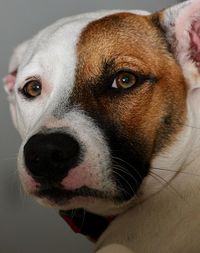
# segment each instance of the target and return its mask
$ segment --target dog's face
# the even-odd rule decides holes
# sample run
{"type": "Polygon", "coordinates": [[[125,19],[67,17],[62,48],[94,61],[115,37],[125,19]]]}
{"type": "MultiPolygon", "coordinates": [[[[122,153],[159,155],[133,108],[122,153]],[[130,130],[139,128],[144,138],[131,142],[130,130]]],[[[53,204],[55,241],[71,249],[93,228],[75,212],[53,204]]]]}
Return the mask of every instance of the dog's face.
{"type": "MultiPolygon", "coordinates": [[[[128,207],[137,198],[142,200],[152,191],[143,189],[144,180],[148,182],[152,164],[156,166],[164,162],[173,162],[181,151],[181,147],[177,148],[177,139],[182,130],[187,118],[187,107],[186,103],[187,89],[183,69],[186,63],[182,58],[183,54],[178,51],[180,47],[178,39],[185,31],[183,26],[181,33],[175,15],[195,6],[196,0],[165,11],[151,15],[143,12],[111,12],[93,13],[62,20],[44,30],[31,40],[17,48],[11,62],[10,75],[6,77],[5,81],[11,104],[11,109],[14,123],[23,138],[23,142],[19,154],[18,163],[19,173],[25,189],[42,203],[64,209],[83,208],[101,214],[114,214],[128,207]],[[175,150],[168,159],[161,156],[161,152],[171,152],[175,150]]],[[[199,32],[198,23],[191,19],[187,22],[192,23],[192,31],[185,46],[191,54],[187,58],[187,62],[190,66],[190,71],[188,75],[198,73],[198,44],[197,39],[199,32]]]]}

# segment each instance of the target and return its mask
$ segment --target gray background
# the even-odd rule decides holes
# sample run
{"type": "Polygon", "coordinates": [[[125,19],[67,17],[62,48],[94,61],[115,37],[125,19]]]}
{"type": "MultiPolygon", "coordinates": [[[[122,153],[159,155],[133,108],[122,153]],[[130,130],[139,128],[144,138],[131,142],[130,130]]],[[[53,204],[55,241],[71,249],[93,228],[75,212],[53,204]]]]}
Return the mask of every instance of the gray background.
{"type": "MultiPolygon", "coordinates": [[[[20,140],[18,135],[12,125],[8,109],[8,104],[1,84],[0,89],[0,150],[0,253],[46,253],[87,252],[92,252],[92,245],[81,236],[74,235],[67,227],[55,211],[42,207],[35,203],[27,196],[25,196],[19,184],[16,169],[16,161],[17,151],[20,144],[20,140]]],[[[65,16],[69,16],[74,14],[102,9],[131,9],[142,8],[150,11],[159,9],[178,2],[174,0],[101,0],[17,0],[0,0],[0,77],[3,77],[7,72],[8,61],[14,47],[19,43],[28,38],[41,29],[58,19],[65,16]]]]}

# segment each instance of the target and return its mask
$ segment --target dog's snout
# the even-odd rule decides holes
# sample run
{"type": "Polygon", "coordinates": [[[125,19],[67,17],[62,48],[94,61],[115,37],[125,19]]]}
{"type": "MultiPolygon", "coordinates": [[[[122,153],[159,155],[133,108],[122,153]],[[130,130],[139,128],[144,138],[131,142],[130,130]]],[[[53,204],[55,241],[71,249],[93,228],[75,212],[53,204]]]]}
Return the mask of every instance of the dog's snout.
{"type": "Polygon", "coordinates": [[[25,164],[29,174],[37,181],[43,183],[51,183],[58,182],[64,178],[67,174],[70,169],[74,167],[79,163],[80,157],[80,146],[78,142],[71,136],[67,134],[59,133],[52,133],[50,134],[37,134],[31,137],[28,141],[24,147],[24,156],[25,164]]]}

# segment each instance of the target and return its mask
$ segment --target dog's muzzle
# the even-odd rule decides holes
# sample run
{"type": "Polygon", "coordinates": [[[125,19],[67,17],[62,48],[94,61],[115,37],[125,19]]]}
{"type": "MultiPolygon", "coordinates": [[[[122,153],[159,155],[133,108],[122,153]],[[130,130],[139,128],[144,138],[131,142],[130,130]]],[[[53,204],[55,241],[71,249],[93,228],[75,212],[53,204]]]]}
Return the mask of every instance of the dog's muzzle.
{"type": "Polygon", "coordinates": [[[58,183],[68,174],[69,170],[78,165],[80,161],[80,146],[78,142],[71,135],[62,133],[51,133],[49,134],[37,134],[31,137],[25,145],[24,148],[24,159],[27,171],[34,179],[36,181],[40,183],[48,183],[46,184],[58,183]]]}

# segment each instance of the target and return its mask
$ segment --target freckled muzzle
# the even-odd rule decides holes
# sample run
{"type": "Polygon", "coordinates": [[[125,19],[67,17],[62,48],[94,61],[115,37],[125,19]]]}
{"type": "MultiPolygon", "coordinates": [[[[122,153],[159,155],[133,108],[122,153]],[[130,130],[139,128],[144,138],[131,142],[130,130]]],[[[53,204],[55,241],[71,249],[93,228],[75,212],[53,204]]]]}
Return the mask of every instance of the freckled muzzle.
{"type": "Polygon", "coordinates": [[[40,183],[48,183],[46,184],[58,183],[68,174],[69,170],[78,165],[80,160],[80,146],[78,142],[71,135],[62,133],[51,133],[49,134],[37,134],[31,137],[27,142],[24,147],[24,159],[27,171],[34,179],[36,181],[40,183]]]}

